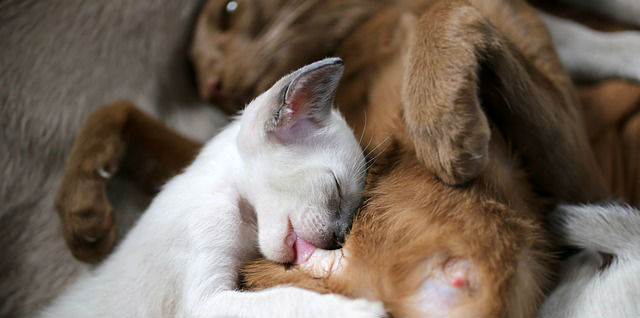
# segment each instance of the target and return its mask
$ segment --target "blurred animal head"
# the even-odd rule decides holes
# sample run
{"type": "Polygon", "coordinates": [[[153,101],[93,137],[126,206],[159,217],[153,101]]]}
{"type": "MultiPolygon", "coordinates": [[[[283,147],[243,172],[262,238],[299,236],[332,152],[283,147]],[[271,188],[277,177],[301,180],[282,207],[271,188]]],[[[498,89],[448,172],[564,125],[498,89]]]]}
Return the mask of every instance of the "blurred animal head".
{"type": "Polygon", "coordinates": [[[204,98],[214,102],[228,112],[232,113],[242,108],[246,102],[271,86],[278,78],[306,64],[332,54],[341,41],[363,20],[389,1],[335,0],[299,0],[295,1],[275,0],[209,0],[204,7],[198,19],[192,40],[191,57],[195,67],[200,94],[204,98]]]}

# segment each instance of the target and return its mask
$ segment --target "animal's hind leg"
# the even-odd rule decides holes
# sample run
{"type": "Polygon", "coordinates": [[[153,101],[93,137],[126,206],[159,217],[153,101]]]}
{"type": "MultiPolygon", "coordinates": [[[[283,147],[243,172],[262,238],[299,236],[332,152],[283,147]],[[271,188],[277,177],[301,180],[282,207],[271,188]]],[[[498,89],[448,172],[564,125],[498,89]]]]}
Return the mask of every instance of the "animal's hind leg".
{"type": "MultiPolygon", "coordinates": [[[[576,202],[602,199],[606,191],[588,142],[581,115],[568,85],[550,71],[551,64],[538,61],[550,53],[541,43],[527,42],[518,47],[507,38],[507,32],[501,31],[488,20],[490,12],[479,11],[487,7],[471,5],[468,0],[437,1],[418,20],[408,55],[402,94],[405,120],[415,146],[418,158],[441,179],[449,184],[460,184],[470,180],[482,173],[488,161],[489,120],[496,126],[516,152],[520,153],[536,191],[552,198],[570,202],[576,202]],[[526,43],[538,49],[532,50],[526,43]]],[[[504,14],[516,15],[525,8],[506,6],[509,2],[504,6],[495,6],[504,14]]],[[[490,1],[473,1],[487,6],[490,1]]]]}
{"type": "Polygon", "coordinates": [[[129,102],[117,102],[100,108],[89,117],[78,133],[66,163],[64,175],[57,194],[55,205],[61,219],[65,241],[76,258],[86,262],[97,262],[106,256],[112,249],[116,238],[116,230],[111,206],[106,194],[106,188],[110,177],[120,168],[129,173],[137,183],[147,192],[154,192],[160,184],[186,166],[195,155],[200,145],[179,135],[159,122],[147,116],[129,102]]]}
{"type": "Polygon", "coordinates": [[[404,107],[404,118],[414,143],[418,158],[437,176],[446,183],[452,185],[460,185],[478,176],[487,165],[490,134],[488,121],[482,110],[476,93],[477,87],[475,72],[480,66],[476,52],[479,47],[489,40],[485,31],[487,24],[480,13],[466,1],[439,1],[429,8],[416,21],[414,30],[410,34],[408,53],[403,81],[402,100],[404,107]]]}

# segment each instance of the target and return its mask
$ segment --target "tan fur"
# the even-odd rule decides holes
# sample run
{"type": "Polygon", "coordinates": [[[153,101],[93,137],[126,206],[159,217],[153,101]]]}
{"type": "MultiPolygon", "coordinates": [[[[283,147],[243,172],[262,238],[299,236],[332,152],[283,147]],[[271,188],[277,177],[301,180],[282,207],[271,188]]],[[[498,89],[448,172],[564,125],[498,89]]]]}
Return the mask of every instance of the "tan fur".
{"type": "MultiPolygon", "coordinates": [[[[345,247],[350,252],[346,270],[338,276],[323,280],[313,280],[296,270],[284,271],[280,265],[260,263],[248,267],[245,272],[245,279],[249,287],[259,288],[288,283],[326,291],[340,292],[354,297],[365,297],[383,300],[387,309],[393,316],[420,316],[431,314],[418,311],[415,296],[427,270],[438,271],[447,259],[456,258],[470,260],[476,274],[470,287],[470,296],[449,313],[454,316],[533,315],[545,289],[549,270],[546,236],[540,226],[540,205],[536,204],[525,180],[508,154],[499,132],[494,131],[488,165],[479,179],[464,188],[453,188],[443,184],[420,162],[413,146],[413,140],[402,123],[401,88],[402,64],[405,60],[402,54],[387,54],[380,65],[367,61],[368,67],[380,70],[374,75],[363,71],[363,78],[375,78],[363,92],[370,104],[346,104],[341,101],[346,95],[339,95],[338,103],[349,118],[357,117],[357,113],[367,112],[368,123],[363,140],[373,139],[372,144],[384,142],[371,156],[378,156],[370,172],[367,193],[368,201],[354,225],[345,247]],[[525,297],[514,297],[520,293],[526,293],[525,297]]],[[[370,33],[377,27],[389,27],[389,23],[401,23],[401,11],[392,9],[377,17],[364,27],[370,33]]],[[[343,55],[351,80],[342,87],[342,91],[359,91],[360,78],[349,71],[349,65],[359,65],[350,61],[348,53],[343,55]]],[[[346,43],[347,53],[354,46],[363,44],[361,39],[346,43]]],[[[389,33],[388,41],[397,41],[396,34],[389,33]]],[[[448,74],[441,71],[439,79],[448,74]]]]}
{"type": "MultiPolygon", "coordinates": [[[[328,279],[314,280],[296,270],[284,271],[281,266],[262,261],[245,268],[245,277],[250,288],[262,288],[277,284],[293,284],[318,290],[338,292],[354,297],[365,297],[383,300],[388,311],[394,316],[423,316],[427,314],[416,310],[417,305],[413,299],[429,263],[434,262],[435,272],[442,264],[442,260],[457,258],[470,260],[477,274],[471,288],[471,295],[465,303],[451,312],[451,316],[464,316],[533,315],[547,281],[548,259],[543,257],[545,241],[533,208],[520,208],[532,205],[516,194],[495,193],[493,189],[505,186],[521,187],[523,182],[516,171],[506,171],[517,176],[509,178],[492,178],[490,174],[510,168],[510,160],[498,151],[501,146],[494,147],[496,159],[489,162],[488,174],[467,190],[448,187],[437,181],[418,161],[412,151],[396,144],[389,147],[372,169],[367,195],[370,199],[356,221],[345,246],[349,252],[348,265],[344,272],[328,279]],[[516,274],[522,261],[535,269],[527,274],[535,277],[535,285],[522,286],[516,274]],[[514,303],[514,290],[531,294],[521,303],[514,303]],[[512,208],[491,196],[507,196],[512,202],[512,208]],[[515,184],[504,183],[511,179],[515,184]]],[[[519,193],[527,193],[525,188],[519,193]]]]}
{"type": "MultiPolygon", "coordinates": [[[[532,316],[549,285],[550,265],[548,236],[541,227],[544,216],[543,201],[528,189],[529,182],[546,193],[551,201],[596,199],[605,195],[600,179],[580,174],[597,172],[567,76],[552,71],[560,66],[540,22],[526,5],[520,2],[484,1],[480,6],[464,1],[441,1],[409,13],[416,15],[417,27],[409,33],[409,57],[402,54],[404,42],[392,30],[402,29],[413,22],[401,9],[392,8],[380,13],[345,42],[338,55],[345,59],[347,81],[339,92],[338,103],[356,132],[364,127],[362,112],[368,115],[363,139],[365,144],[384,144],[371,155],[379,156],[370,173],[367,195],[369,199],[344,246],[350,254],[345,272],[325,279],[312,279],[295,269],[285,270],[281,266],[261,261],[246,268],[245,279],[249,287],[259,288],[288,283],[315,289],[383,300],[393,316],[421,316],[434,313],[420,312],[414,298],[426,270],[440,271],[444,260],[455,258],[470,260],[475,273],[467,299],[448,313],[454,316],[532,316]],[[494,128],[479,135],[490,135],[486,165],[479,178],[463,188],[452,188],[439,183],[428,160],[438,160],[442,147],[419,151],[434,140],[441,142],[454,127],[441,125],[443,116],[452,116],[452,124],[484,118],[486,112],[494,128]],[[516,19],[540,36],[518,45],[520,29],[502,32],[489,21],[511,21],[516,19]],[[527,182],[520,171],[519,164],[509,152],[520,153],[530,174],[527,182]],[[417,135],[411,124],[425,128],[425,136],[417,135]],[[433,128],[442,129],[443,135],[432,135],[433,128]],[[424,94],[425,102],[410,102],[422,98],[413,94],[424,94]],[[425,70],[413,75],[402,70],[425,70]],[[483,101],[481,108],[472,100],[483,101]],[[364,58],[361,52],[374,52],[364,58]],[[511,146],[502,141],[502,134],[511,146]]],[[[462,126],[461,135],[469,134],[462,126]]]]}
{"type": "MultiPolygon", "coordinates": [[[[272,85],[281,76],[303,65],[331,54],[346,36],[366,18],[391,1],[374,1],[363,3],[359,0],[305,1],[289,1],[275,0],[266,2],[254,1],[241,2],[231,27],[224,35],[218,30],[221,10],[226,1],[212,0],[204,6],[197,22],[191,54],[199,80],[201,95],[206,89],[207,78],[214,74],[222,78],[223,99],[216,99],[217,104],[229,113],[234,113],[252,98],[272,85]],[[308,36],[328,24],[332,27],[321,33],[322,38],[308,36]],[[259,32],[262,24],[274,27],[270,32],[259,32]],[[233,63],[233,68],[221,68],[223,63],[233,63]],[[258,36],[263,41],[252,41],[258,36]],[[315,14],[321,10],[328,14],[315,14]],[[343,19],[343,15],[348,15],[350,19],[343,19]],[[261,61],[257,64],[247,63],[261,61]]],[[[150,193],[154,193],[162,183],[190,162],[199,146],[139,111],[131,103],[115,103],[93,113],[79,132],[73,148],[69,153],[64,176],[57,195],[56,206],[62,222],[65,241],[77,259],[87,262],[98,262],[108,255],[115,242],[114,213],[104,193],[109,180],[99,177],[95,171],[99,169],[116,170],[122,165],[132,174],[137,184],[150,193]],[[83,166],[77,165],[82,161],[86,161],[83,166]]]]}
{"type": "MultiPolygon", "coordinates": [[[[83,122],[97,107],[123,98],[130,100],[157,120],[186,136],[200,140],[209,139],[227,120],[221,112],[199,99],[186,58],[189,38],[198,12],[205,0],[123,0],[101,1],[67,0],[63,2],[32,0],[2,0],[0,4],[0,87],[0,174],[3,181],[0,185],[0,255],[0,316],[15,317],[33,316],[71,282],[91,267],[74,259],[63,239],[61,223],[54,206],[55,194],[62,177],[65,159],[83,122]]],[[[109,182],[109,199],[117,213],[118,237],[127,230],[143,210],[148,200],[127,178],[116,177],[109,182]]]]}
{"type": "MultiPolygon", "coordinates": [[[[576,104],[570,82],[555,54],[546,28],[533,10],[523,1],[471,1],[473,8],[447,17],[447,8],[459,7],[459,1],[437,6],[437,1],[400,1],[393,4],[358,0],[342,1],[239,1],[239,11],[234,14],[230,30],[220,30],[220,16],[226,1],[210,0],[199,18],[191,51],[198,75],[201,92],[206,91],[207,78],[216,77],[221,78],[222,91],[219,102],[226,110],[241,109],[243,103],[272,82],[275,77],[321,56],[334,54],[359,56],[347,66],[347,73],[356,68],[366,72],[377,71],[370,63],[385,63],[385,55],[393,54],[400,48],[409,52],[403,97],[406,118],[420,158],[441,180],[453,185],[463,184],[479,174],[487,161],[488,127],[476,98],[470,92],[487,79],[478,82],[476,68],[484,65],[479,56],[489,56],[505,50],[505,46],[515,46],[513,53],[495,59],[500,66],[508,68],[519,67],[515,62],[527,61],[524,69],[513,73],[528,72],[534,85],[529,87],[513,78],[504,79],[505,92],[520,105],[529,95],[542,95],[538,102],[545,105],[531,108],[537,112],[548,111],[549,122],[530,121],[541,131],[546,131],[546,126],[555,126],[562,116],[580,117],[574,108],[561,106],[576,104]],[[361,21],[379,13],[382,7],[408,11],[416,26],[398,26],[376,27],[360,25],[361,21]],[[419,19],[425,7],[436,6],[430,19],[419,19]],[[408,33],[415,37],[414,41],[398,44],[399,38],[406,38],[408,33]],[[448,81],[435,76],[441,70],[449,71],[448,81]],[[368,39],[366,44],[348,44],[363,39],[368,39]],[[255,24],[264,24],[262,31],[255,31],[255,24]],[[343,48],[338,52],[333,51],[340,42],[343,48]],[[324,32],[310,32],[310,28],[324,32]],[[496,38],[496,34],[508,40],[496,38]],[[458,100],[446,100],[453,96],[458,100]]],[[[559,153],[549,153],[543,149],[550,139],[556,142],[556,137],[548,134],[533,140],[520,136],[520,141],[536,149],[536,155],[549,156],[541,162],[555,161],[558,166],[536,165],[537,160],[531,161],[535,182],[547,188],[559,187],[574,200],[583,195],[566,182],[582,176],[567,178],[558,176],[596,167],[591,159],[576,163],[583,167],[575,167],[573,162],[558,159],[559,153]]],[[[558,146],[567,152],[584,151],[589,145],[579,137],[570,135],[582,132],[583,127],[566,126],[567,144],[558,146]]],[[[505,126],[521,128],[521,117],[532,117],[524,107],[513,114],[503,114],[513,120],[505,126]]],[[[583,178],[591,189],[596,192],[601,190],[599,178],[583,178]]],[[[369,87],[372,77],[363,77],[363,87],[369,87]]],[[[363,90],[347,90],[353,95],[361,94],[363,90]]],[[[380,13],[376,19],[382,19],[386,13],[380,13]]],[[[347,74],[343,82],[351,82],[347,74]]],[[[347,104],[354,102],[356,98],[350,98],[347,104]]]]}
{"type": "MultiPolygon", "coordinates": [[[[297,270],[261,261],[247,267],[244,278],[248,287],[261,288],[284,283],[354,296],[381,299],[393,316],[429,315],[418,308],[416,292],[423,280],[445,269],[449,260],[468,260],[472,272],[462,302],[453,306],[448,314],[460,316],[534,315],[552,273],[548,236],[542,228],[545,203],[601,199],[604,193],[567,77],[561,70],[545,29],[533,12],[523,1],[455,1],[405,2],[379,10],[355,31],[338,28],[336,21],[354,21],[364,18],[349,11],[336,11],[317,21],[326,35],[341,44],[335,54],[343,58],[347,69],[336,101],[356,133],[362,132],[362,142],[374,163],[369,173],[367,200],[344,246],[350,254],[345,272],[319,281],[297,270]],[[452,188],[442,182],[466,185],[452,188]]],[[[212,29],[205,15],[220,11],[221,2],[203,12],[196,34],[193,52],[200,81],[215,73],[223,79],[221,87],[240,99],[230,98],[230,104],[249,98],[276,73],[294,68],[296,63],[330,53],[333,48],[308,49],[302,43],[322,42],[299,25],[287,24],[271,37],[254,36],[246,28],[223,34],[212,29]],[[250,48],[266,46],[262,41],[275,41],[282,45],[256,52],[250,48]],[[294,46],[283,45],[290,38],[300,39],[294,46]],[[204,57],[208,49],[216,54],[215,60],[204,57]],[[284,61],[284,65],[269,62],[284,61]]],[[[319,7],[309,0],[314,15],[322,16],[335,2],[319,7]]],[[[275,11],[264,10],[259,13],[267,15],[288,11],[271,3],[275,11]]],[[[238,21],[253,21],[238,15],[238,21]]],[[[307,1],[291,2],[303,6],[307,1]]],[[[272,19],[274,24],[287,19],[272,19]]]]}
{"type": "Polygon", "coordinates": [[[106,256],[112,249],[116,238],[116,229],[113,217],[113,210],[107,196],[107,177],[99,175],[107,173],[112,177],[121,166],[148,194],[156,193],[158,185],[179,172],[195,155],[201,145],[181,136],[143,113],[129,102],[116,102],[100,108],[92,113],[78,133],[67,160],[63,177],[56,198],[56,208],[62,220],[64,238],[72,253],[77,259],[87,262],[97,262],[106,256]],[[172,151],[167,151],[166,145],[171,145],[172,151]]]}
{"type": "Polygon", "coordinates": [[[222,16],[227,0],[212,0],[207,2],[198,20],[191,50],[191,56],[196,68],[201,95],[214,101],[227,112],[232,113],[242,108],[249,100],[269,87],[281,76],[311,61],[317,60],[332,54],[344,38],[367,17],[391,0],[364,1],[360,0],[328,0],[316,1],[254,0],[238,1],[238,10],[228,19],[230,26],[228,30],[221,30],[222,16]],[[221,91],[218,96],[207,96],[207,84],[212,77],[219,78],[221,91]]]}

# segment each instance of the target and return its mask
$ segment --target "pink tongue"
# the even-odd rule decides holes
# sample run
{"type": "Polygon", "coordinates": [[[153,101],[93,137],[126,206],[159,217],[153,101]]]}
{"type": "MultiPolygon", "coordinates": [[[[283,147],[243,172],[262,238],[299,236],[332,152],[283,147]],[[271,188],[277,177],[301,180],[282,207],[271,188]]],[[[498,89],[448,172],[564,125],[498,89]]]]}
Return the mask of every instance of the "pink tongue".
{"type": "Polygon", "coordinates": [[[301,264],[307,261],[316,249],[316,247],[315,246],[299,237],[297,237],[294,246],[296,254],[295,264],[301,264]]]}

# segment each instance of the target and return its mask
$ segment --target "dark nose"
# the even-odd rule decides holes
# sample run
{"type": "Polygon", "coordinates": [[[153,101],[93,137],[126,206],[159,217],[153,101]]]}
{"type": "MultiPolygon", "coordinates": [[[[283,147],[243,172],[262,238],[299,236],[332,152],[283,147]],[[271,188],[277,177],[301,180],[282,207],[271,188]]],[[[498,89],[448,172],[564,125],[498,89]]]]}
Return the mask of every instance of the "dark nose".
{"type": "Polygon", "coordinates": [[[348,219],[350,220],[339,220],[334,231],[334,240],[336,243],[336,247],[338,247],[345,242],[345,239],[351,228],[352,220],[353,219],[348,219]]]}
{"type": "Polygon", "coordinates": [[[204,98],[211,101],[215,101],[220,99],[222,94],[222,84],[221,80],[219,76],[212,76],[207,79],[203,91],[204,98]]]}

